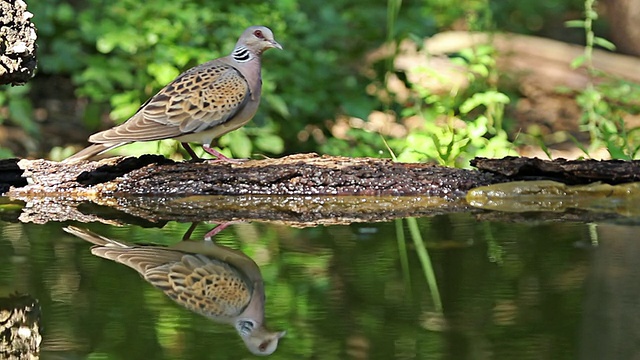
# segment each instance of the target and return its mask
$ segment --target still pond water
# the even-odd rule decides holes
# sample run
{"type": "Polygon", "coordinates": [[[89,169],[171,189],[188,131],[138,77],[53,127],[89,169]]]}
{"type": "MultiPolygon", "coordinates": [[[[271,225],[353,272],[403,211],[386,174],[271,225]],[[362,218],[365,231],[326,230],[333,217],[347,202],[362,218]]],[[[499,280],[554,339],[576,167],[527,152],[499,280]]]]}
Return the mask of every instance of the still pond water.
{"type": "MultiPolygon", "coordinates": [[[[480,222],[467,213],[416,219],[429,255],[443,304],[440,312],[425,275],[425,267],[404,221],[297,229],[262,223],[230,225],[215,237],[216,243],[243,251],[260,266],[266,295],[265,316],[269,329],[287,331],[271,359],[638,359],[640,349],[640,255],[639,228],[630,225],[533,222],[518,223],[480,222]]],[[[63,231],[61,224],[0,223],[0,298],[16,292],[37,298],[41,307],[42,359],[254,359],[232,326],[214,322],[179,305],[129,267],[91,254],[89,243],[63,231]]],[[[190,224],[170,223],[163,228],[111,227],[101,224],[76,224],[121,242],[172,244],[180,241],[190,224]]],[[[191,238],[200,240],[213,225],[199,224],[191,238]]]]}

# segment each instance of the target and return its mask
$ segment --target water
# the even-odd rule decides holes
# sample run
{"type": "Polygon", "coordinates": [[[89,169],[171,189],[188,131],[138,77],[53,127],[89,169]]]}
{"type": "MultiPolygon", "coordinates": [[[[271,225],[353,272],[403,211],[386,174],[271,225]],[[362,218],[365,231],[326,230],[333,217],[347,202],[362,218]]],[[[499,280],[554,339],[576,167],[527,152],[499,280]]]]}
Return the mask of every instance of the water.
{"type": "MultiPolygon", "coordinates": [[[[265,223],[243,223],[230,226],[216,236],[217,243],[243,251],[259,265],[266,286],[265,318],[270,329],[287,331],[272,359],[630,359],[638,355],[637,347],[640,330],[638,278],[640,249],[637,227],[609,224],[480,222],[468,213],[417,219],[432,263],[444,309],[439,312],[405,221],[297,229],[265,223]],[[407,242],[398,243],[397,226],[402,226],[407,242]]],[[[179,306],[127,266],[92,255],[89,243],[64,232],[61,224],[0,223],[0,297],[17,292],[37,298],[41,307],[42,359],[243,359],[254,358],[231,326],[217,323],[179,306]]],[[[161,229],[78,224],[105,236],[125,242],[167,244],[178,243],[191,224],[169,223],[161,229]]],[[[191,237],[199,240],[212,226],[200,223],[191,237]]]]}

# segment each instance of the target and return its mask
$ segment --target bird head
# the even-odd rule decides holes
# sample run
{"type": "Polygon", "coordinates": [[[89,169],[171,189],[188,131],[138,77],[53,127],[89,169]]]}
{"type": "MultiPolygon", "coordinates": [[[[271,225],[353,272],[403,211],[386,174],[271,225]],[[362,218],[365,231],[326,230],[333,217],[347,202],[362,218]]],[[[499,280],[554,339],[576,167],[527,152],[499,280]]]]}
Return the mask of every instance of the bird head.
{"type": "Polygon", "coordinates": [[[272,31],[268,28],[264,26],[251,26],[245,30],[239,39],[238,44],[242,44],[255,53],[260,54],[270,48],[276,48],[282,50],[282,46],[275,40],[272,31]]]}
{"type": "Polygon", "coordinates": [[[253,329],[254,321],[240,321],[236,323],[236,328],[248,349],[255,355],[259,355],[264,356],[272,354],[277,348],[279,339],[286,335],[286,331],[278,331],[276,332],[267,330],[263,325],[253,329]]]}

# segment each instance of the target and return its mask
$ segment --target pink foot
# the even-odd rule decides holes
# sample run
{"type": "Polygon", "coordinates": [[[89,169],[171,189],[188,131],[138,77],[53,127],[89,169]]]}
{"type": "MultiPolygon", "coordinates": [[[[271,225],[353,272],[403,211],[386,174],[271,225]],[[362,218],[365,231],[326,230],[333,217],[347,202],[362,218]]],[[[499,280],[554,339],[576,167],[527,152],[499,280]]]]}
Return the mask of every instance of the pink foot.
{"type": "Polygon", "coordinates": [[[230,225],[245,222],[243,221],[237,221],[233,220],[235,221],[228,221],[221,224],[220,224],[208,232],[204,235],[204,240],[207,241],[212,241],[212,238],[230,225]]]}
{"type": "Polygon", "coordinates": [[[203,149],[208,153],[217,158],[217,159],[213,161],[218,161],[232,163],[241,163],[247,161],[247,159],[233,159],[228,157],[224,155],[218,151],[206,145],[202,145],[203,149]]]}

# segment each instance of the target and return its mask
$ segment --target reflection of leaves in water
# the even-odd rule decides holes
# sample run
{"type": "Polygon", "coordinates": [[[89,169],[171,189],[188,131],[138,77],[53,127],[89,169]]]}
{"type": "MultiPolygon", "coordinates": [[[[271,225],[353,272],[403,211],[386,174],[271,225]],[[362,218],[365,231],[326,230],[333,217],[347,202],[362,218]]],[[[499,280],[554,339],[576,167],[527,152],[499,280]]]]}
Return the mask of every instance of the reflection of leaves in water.
{"type": "MultiPolygon", "coordinates": [[[[311,358],[319,354],[324,358],[345,358],[346,351],[357,350],[367,353],[370,359],[447,357],[466,358],[489,341],[498,358],[512,358],[515,354],[535,357],[540,354],[540,344],[562,340],[554,349],[543,349],[542,356],[552,358],[560,351],[572,355],[577,345],[576,332],[584,316],[590,316],[582,311],[585,272],[593,253],[573,247],[576,240],[588,241],[584,224],[559,224],[485,223],[468,214],[416,219],[437,273],[445,311],[445,324],[435,315],[420,263],[410,238],[407,247],[412,294],[407,292],[403,282],[394,226],[390,224],[368,224],[378,232],[355,236],[355,230],[363,225],[293,229],[271,224],[242,224],[218,235],[216,242],[243,250],[258,263],[267,287],[267,317],[275,327],[290,330],[275,356],[288,359],[311,358]],[[504,253],[502,266],[488,261],[485,233],[489,230],[504,253]],[[505,317],[498,304],[513,303],[517,317],[505,317]],[[512,319],[516,324],[506,325],[504,319],[512,319]],[[453,241],[467,246],[449,246],[453,241]]],[[[173,304],[162,292],[145,284],[128,268],[91,256],[83,243],[60,237],[58,225],[0,224],[0,288],[5,290],[28,287],[39,297],[44,310],[43,324],[47,330],[44,349],[65,347],[81,357],[131,359],[246,358],[248,354],[226,326],[218,326],[173,304]]],[[[170,221],[163,229],[144,229],[136,226],[120,227],[97,226],[104,235],[133,242],[151,241],[155,244],[171,244],[181,237],[188,225],[170,221]]],[[[192,237],[200,239],[207,229],[203,226],[192,237]]]]}

